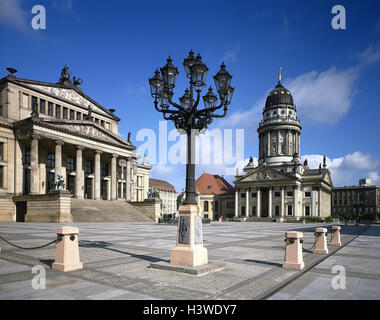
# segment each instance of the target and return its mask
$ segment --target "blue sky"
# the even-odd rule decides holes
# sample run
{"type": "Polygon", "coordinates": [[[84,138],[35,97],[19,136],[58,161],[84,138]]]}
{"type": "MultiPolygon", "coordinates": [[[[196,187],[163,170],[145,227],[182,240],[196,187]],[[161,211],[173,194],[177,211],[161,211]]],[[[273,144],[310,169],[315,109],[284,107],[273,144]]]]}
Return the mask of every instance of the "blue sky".
{"type": "MultiPolygon", "coordinates": [[[[130,130],[133,141],[138,148],[144,142],[136,141],[136,133],[147,127],[157,132],[162,115],[154,110],[147,81],[156,68],[165,65],[167,56],[171,55],[180,72],[174,97],[181,96],[186,86],[182,64],[190,49],[200,53],[210,69],[207,82],[214,87],[212,76],[217,72],[222,61],[226,63],[227,69],[233,76],[232,85],[236,88],[227,118],[215,121],[210,128],[244,129],[244,158],[257,157],[258,151],[257,128],[266,95],[276,85],[279,68],[283,67],[283,84],[292,92],[303,127],[301,137],[301,155],[308,158],[310,166],[317,167],[325,154],[336,186],[356,184],[360,177],[371,177],[374,183],[380,184],[379,102],[380,54],[380,1],[237,1],[180,1],[129,0],[125,1],[56,0],[0,0],[0,78],[7,74],[5,67],[12,66],[19,70],[18,77],[57,83],[62,65],[67,64],[74,75],[83,79],[82,90],[107,108],[114,108],[121,119],[119,132],[125,137],[130,130]],[[332,7],[338,3],[346,8],[347,30],[335,30],[331,27],[332,7]],[[46,30],[33,30],[30,23],[33,17],[31,10],[36,3],[45,6],[47,18],[46,30]]],[[[185,168],[181,165],[154,164],[151,176],[169,181],[180,191],[184,185],[185,168]]],[[[204,171],[217,174],[225,174],[225,164],[198,166],[197,175],[204,171]]],[[[233,176],[226,176],[230,182],[233,176]]],[[[169,131],[174,125],[168,124],[169,131]]]]}

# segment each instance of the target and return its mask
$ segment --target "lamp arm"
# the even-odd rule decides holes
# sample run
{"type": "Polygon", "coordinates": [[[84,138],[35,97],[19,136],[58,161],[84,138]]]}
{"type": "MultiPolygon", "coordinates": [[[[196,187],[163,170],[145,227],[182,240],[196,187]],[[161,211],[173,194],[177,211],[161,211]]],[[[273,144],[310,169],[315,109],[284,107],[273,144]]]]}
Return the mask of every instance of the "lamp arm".
{"type": "Polygon", "coordinates": [[[176,108],[182,111],[184,111],[184,108],[176,103],[172,101],[171,96],[172,95],[169,95],[168,100],[169,103],[176,108]]]}
{"type": "Polygon", "coordinates": [[[196,109],[198,105],[200,100],[200,96],[201,90],[197,89],[196,92],[197,90],[197,98],[194,104],[193,109],[197,110],[196,109]]]}
{"type": "Polygon", "coordinates": [[[227,112],[227,107],[225,107],[223,111],[223,114],[221,115],[216,114],[212,113],[209,115],[213,118],[222,118],[226,116],[227,112]]]}

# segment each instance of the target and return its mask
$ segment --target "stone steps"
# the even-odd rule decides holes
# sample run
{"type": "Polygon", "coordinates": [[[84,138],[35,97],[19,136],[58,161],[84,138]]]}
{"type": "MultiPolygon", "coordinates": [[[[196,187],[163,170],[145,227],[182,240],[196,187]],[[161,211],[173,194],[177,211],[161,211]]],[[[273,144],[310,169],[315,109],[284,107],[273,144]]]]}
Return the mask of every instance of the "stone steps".
{"type": "Polygon", "coordinates": [[[153,221],[141,211],[129,203],[124,201],[113,201],[99,200],[81,199],[71,198],[71,213],[73,217],[73,222],[151,222],[153,221]]]}

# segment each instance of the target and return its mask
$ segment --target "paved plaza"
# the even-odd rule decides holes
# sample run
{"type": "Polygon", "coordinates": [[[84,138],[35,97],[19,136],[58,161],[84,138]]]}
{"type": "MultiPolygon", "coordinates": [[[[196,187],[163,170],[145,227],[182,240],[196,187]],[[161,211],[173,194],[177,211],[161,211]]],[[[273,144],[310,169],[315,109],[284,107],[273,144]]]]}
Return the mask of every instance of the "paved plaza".
{"type": "MultiPolygon", "coordinates": [[[[342,242],[343,248],[329,247],[329,256],[312,253],[310,249],[314,242],[314,229],[322,224],[229,222],[213,222],[204,226],[204,245],[208,250],[210,262],[225,263],[225,269],[200,276],[150,268],[151,262],[170,261],[170,252],[176,242],[176,226],[151,223],[84,223],[66,224],[80,227],[80,259],[84,264],[83,270],[65,273],[50,268],[55,258],[55,245],[33,250],[17,249],[0,239],[0,299],[142,299],[198,299],[202,300],[237,299],[380,299],[380,225],[369,226],[342,225],[342,242]],[[281,264],[284,258],[284,233],[291,230],[304,232],[304,252],[305,270],[299,271],[282,269],[281,264]],[[331,284],[334,275],[331,271],[333,265],[343,265],[346,269],[346,289],[334,290],[331,284]],[[46,289],[32,289],[32,279],[37,275],[32,272],[32,266],[41,265],[46,268],[46,289]]],[[[45,244],[56,238],[55,227],[63,225],[40,223],[0,223],[0,235],[18,246],[32,247],[45,244]]],[[[331,225],[325,225],[330,231],[331,225]]]]}

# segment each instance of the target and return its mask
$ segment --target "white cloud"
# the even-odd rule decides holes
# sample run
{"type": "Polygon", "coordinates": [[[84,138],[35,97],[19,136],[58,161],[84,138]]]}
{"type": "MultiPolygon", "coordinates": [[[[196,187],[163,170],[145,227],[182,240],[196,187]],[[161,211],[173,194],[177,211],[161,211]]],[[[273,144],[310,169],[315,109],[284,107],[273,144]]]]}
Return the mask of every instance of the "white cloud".
{"type": "Polygon", "coordinates": [[[27,12],[22,9],[21,5],[19,0],[0,0],[0,24],[16,29],[19,31],[24,32],[26,31],[28,27],[26,21],[27,12]]]}
{"type": "Polygon", "coordinates": [[[375,171],[372,171],[368,173],[368,178],[372,179],[371,180],[371,183],[375,185],[380,185],[380,177],[379,173],[375,171]]]}
{"type": "Polygon", "coordinates": [[[158,164],[153,167],[150,173],[150,176],[153,178],[161,179],[165,179],[169,176],[174,175],[176,172],[176,167],[172,165],[162,165],[158,164]]]}
{"type": "Polygon", "coordinates": [[[303,74],[294,79],[285,82],[285,86],[289,89],[293,96],[297,109],[299,117],[310,122],[325,123],[329,123],[333,124],[339,121],[349,110],[352,105],[352,101],[355,94],[356,89],[354,84],[359,75],[359,68],[353,68],[341,71],[334,67],[322,72],[313,71],[303,74]]]}
{"type": "MultiPolygon", "coordinates": [[[[334,186],[335,185],[358,183],[353,180],[362,173],[363,177],[369,175],[368,171],[376,169],[379,165],[379,161],[373,160],[371,156],[367,154],[363,154],[362,152],[357,151],[353,153],[345,155],[344,157],[332,158],[326,157],[326,164],[328,169],[330,170],[334,186]]],[[[301,158],[303,162],[307,158],[309,168],[314,169],[318,168],[319,164],[323,164],[323,155],[302,155],[301,158]]]]}
{"type": "Polygon", "coordinates": [[[237,62],[237,57],[238,53],[240,50],[240,42],[236,42],[236,43],[229,47],[223,56],[224,57],[220,60],[222,61],[226,62],[224,63],[233,62],[231,63],[237,62]]]}
{"type": "MultiPolygon", "coordinates": [[[[376,63],[380,61],[380,42],[378,43],[370,46],[363,52],[358,55],[359,59],[360,60],[362,64],[361,67],[365,67],[376,63]]],[[[379,29],[380,27],[380,16],[379,18],[379,29]]]]}

